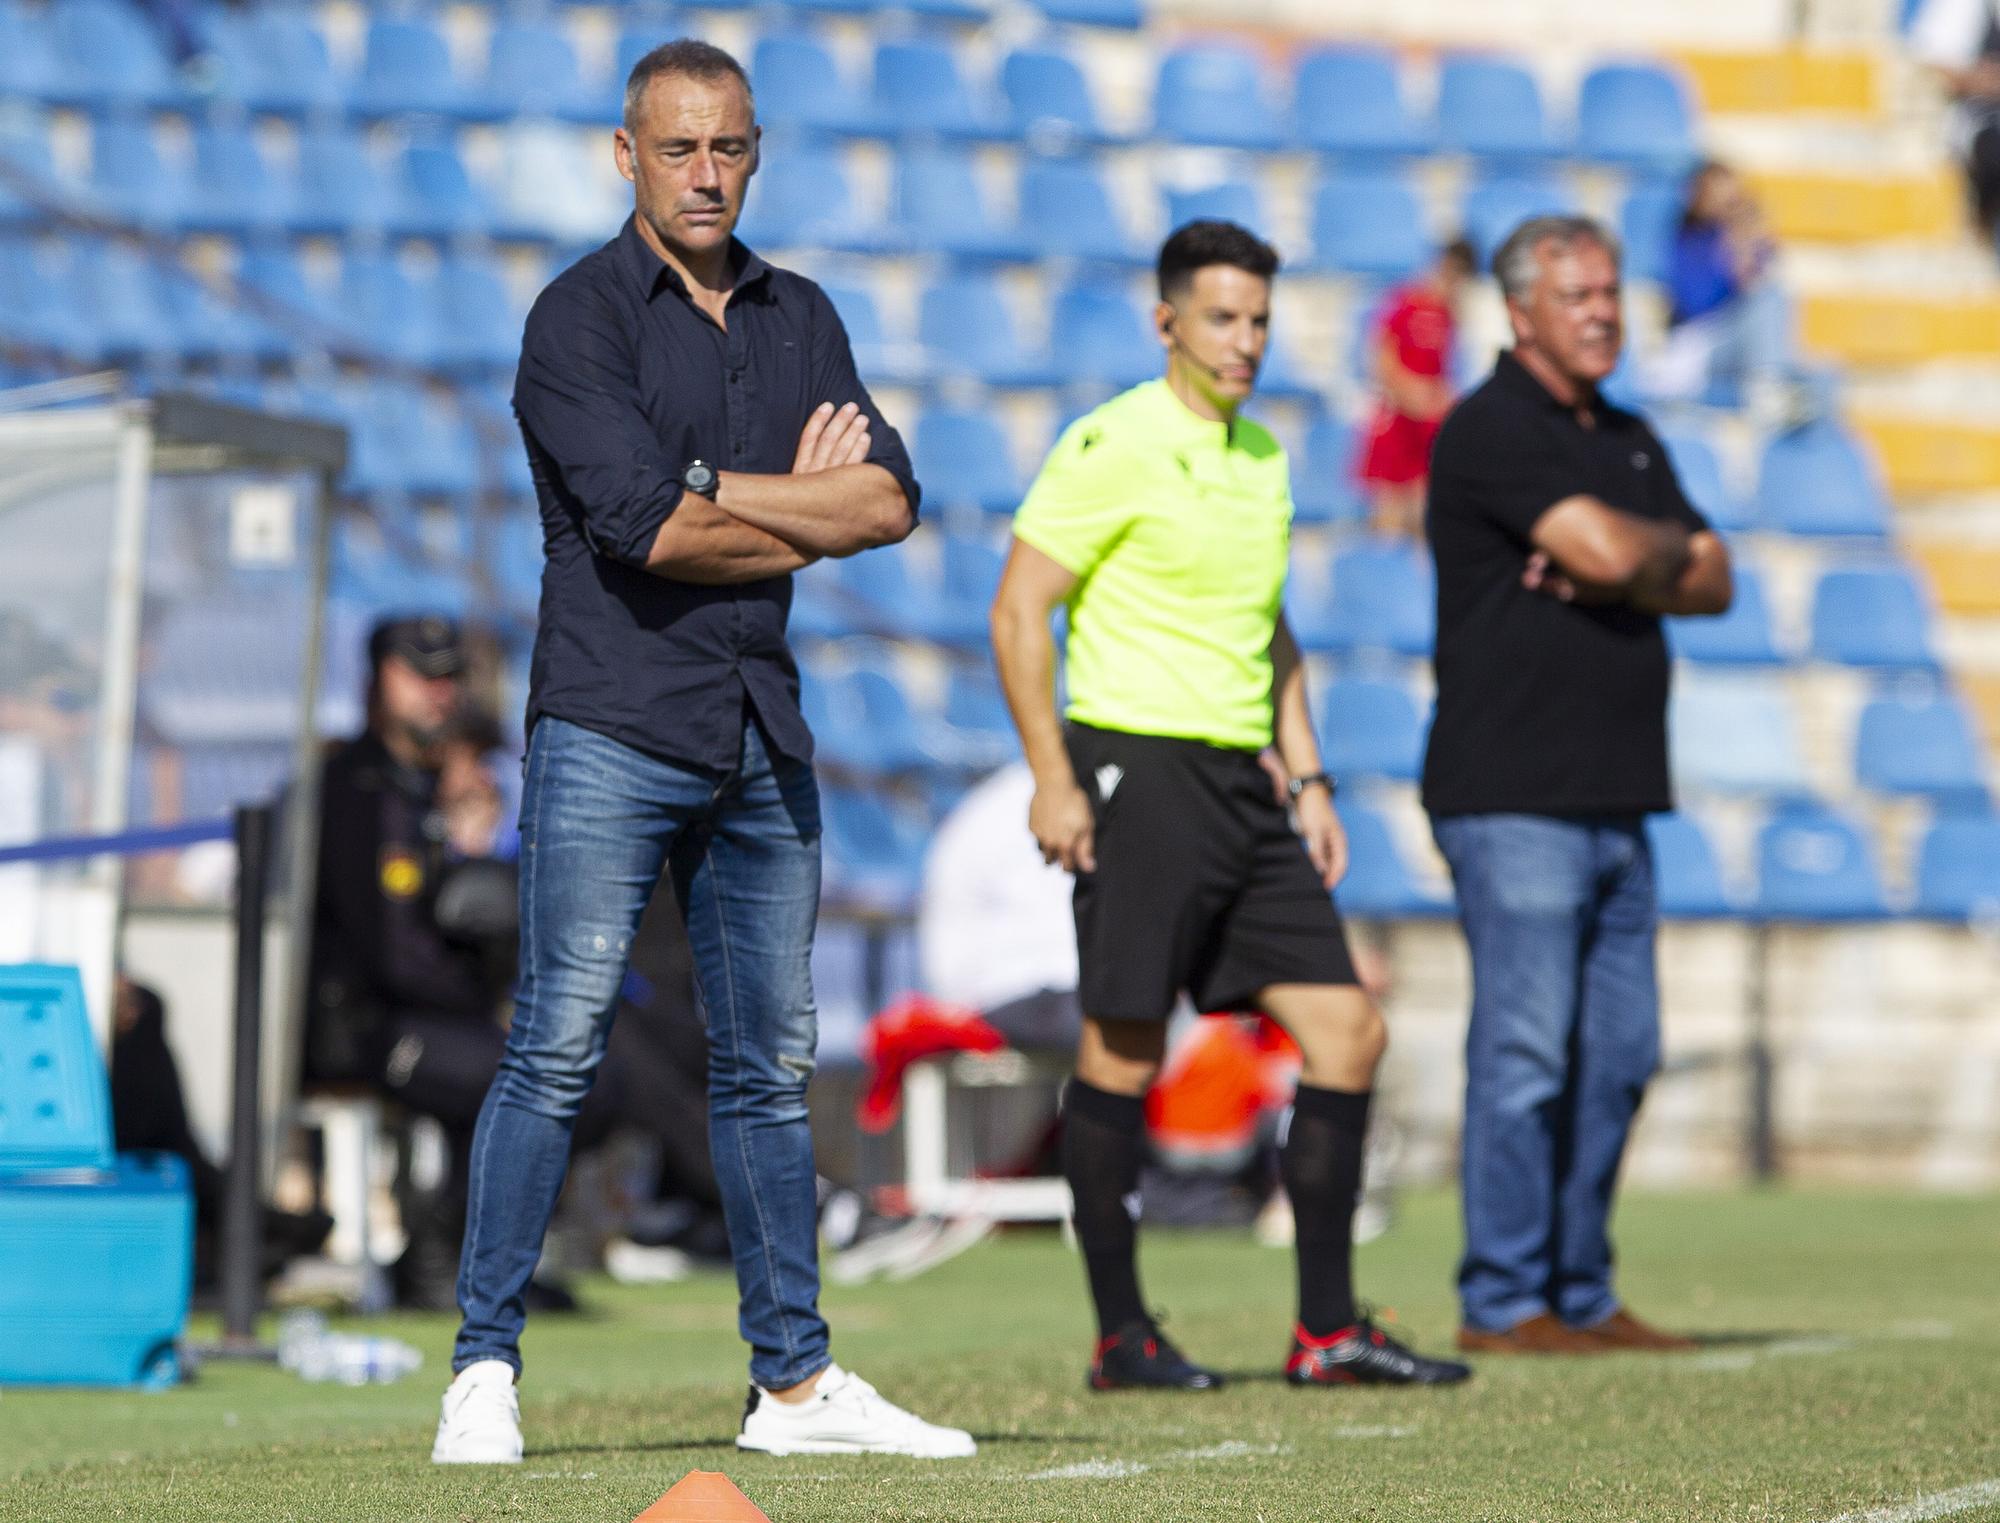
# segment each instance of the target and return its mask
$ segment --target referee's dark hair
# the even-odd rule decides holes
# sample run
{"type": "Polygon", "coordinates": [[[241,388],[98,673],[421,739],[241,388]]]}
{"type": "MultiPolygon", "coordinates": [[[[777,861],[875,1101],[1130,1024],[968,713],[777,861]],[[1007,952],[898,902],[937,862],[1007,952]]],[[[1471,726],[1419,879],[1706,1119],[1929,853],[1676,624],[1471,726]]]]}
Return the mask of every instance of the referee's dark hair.
{"type": "Polygon", "coordinates": [[[1238,224],[1222,220],[1204,219],[1189,222],[1173,232],[1163,244],[1158,259],[1157,272],[1161,301],[1171,302],[1188,287],[1198,269],[1219,265],[1234,267],[1269,281],[1277,274],[1281,257],[1272,246],[1238,224]]]}
{"type": "Polygon", "coordinates": [[[680,38],[655,47],[636,62],[628,77],[624,98],[623,121],[627,131],[634,130],[647,88],[655,79],[663,77],[684,77],[710,83],[732,78],[739,83],[754,106],[754,93],[747,72],[736,58],[726,51],[700,39],[680,38]]]}

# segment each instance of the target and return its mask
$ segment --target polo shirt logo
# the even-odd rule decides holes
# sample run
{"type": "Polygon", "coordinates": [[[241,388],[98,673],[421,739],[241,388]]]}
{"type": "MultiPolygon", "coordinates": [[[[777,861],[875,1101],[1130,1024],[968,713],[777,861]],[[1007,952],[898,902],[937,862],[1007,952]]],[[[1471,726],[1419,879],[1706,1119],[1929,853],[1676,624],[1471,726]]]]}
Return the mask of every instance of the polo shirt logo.
{"type": "Polygon", "coordinates": [[[1643,451],[1635,451],[1631,457],[1631,464],[1634,469],[1643,471],[1648,468],[1650,461],[1649,455],[1643,451]]]}

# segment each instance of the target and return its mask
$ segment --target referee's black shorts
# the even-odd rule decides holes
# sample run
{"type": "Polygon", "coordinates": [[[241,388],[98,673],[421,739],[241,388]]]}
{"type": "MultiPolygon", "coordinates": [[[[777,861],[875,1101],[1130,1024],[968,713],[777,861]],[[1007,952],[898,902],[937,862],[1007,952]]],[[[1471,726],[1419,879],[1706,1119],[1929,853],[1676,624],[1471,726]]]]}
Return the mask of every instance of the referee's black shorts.
{"type": "Polygon", "coordinates": [[[1070,757],[1095,814],[1096,871],[1077,878],[1074,900],[1080,959],[1080,996],[1083,1013],[1098,1019],[1164,1020],[1184,989],[1201,1012],[1252,1009],[1259,992],[1271,984],[1358,984],[1340,917],[1254,753],[1224,749],[1189,740],[1103,730],[1071,722],[1065,731],[1070,757]]]}

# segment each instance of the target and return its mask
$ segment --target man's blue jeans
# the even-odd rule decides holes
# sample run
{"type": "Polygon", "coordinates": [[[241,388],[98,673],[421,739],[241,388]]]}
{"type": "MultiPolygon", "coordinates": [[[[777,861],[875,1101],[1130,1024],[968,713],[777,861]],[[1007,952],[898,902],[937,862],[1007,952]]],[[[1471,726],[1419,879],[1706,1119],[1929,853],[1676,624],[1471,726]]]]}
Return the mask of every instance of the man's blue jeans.
{"type": "Polygon", "coordinates": [[[1474,972],[1461,1173],[1466,1246],[1459,1279],[1464,1324],[1498,1332],[1546,1310],[1573,1326],[1591,1326],[1617,1311],[1608,1223],[1626,1136],[1660,1052],[1655,946],[1657,906],[1650,849],[1640,816],[1561,818],[1519,813],[1438,817],[1433,832],[1453,874],[1474,972]]]}
{"type": "Polygon", "coordinates": [[[685,916],[708,1024],[710,1134],[739,1287],[741,1336],[752,1346],[751,1378],[768,1389],[796,1385],[829,1364],[828,1330],[818,1310],[816,1179],[805,1097],[818,1038],[809,964],[820,885],[820,814],[811,767],[772,757],[755,722],[746,722],[738,768],[719,775],[666,762],[559,719],[542,718],[532,733],[522,799],[520,973],[508,1046],[479,1118],[472,1151],[469,1212],[457,1291],[463,1318],[453,1369],[492,1358],[520,1367],[523,1301],[567,1167],[573,1123],[602,1056],[636,928],[664,870],[669,870],[685,916]]]}

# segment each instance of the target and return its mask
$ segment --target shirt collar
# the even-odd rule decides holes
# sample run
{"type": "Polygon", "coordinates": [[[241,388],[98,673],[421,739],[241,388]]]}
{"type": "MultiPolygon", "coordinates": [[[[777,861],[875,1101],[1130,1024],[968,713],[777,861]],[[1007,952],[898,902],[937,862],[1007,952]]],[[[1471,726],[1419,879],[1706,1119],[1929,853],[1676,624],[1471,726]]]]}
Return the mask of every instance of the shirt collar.
{"type": "MultiPolygon", "coordinates": [[[[1577,409],[1555,397],[1539,379],[1516,358],[1513,349],[1502,350],[1495,361],[1494,380],[1512,394],[1551,410],[1572,415],[1577,409]]],[[[1604,406],[1601,393],[1593,390],[1585,402],[1586,409],[1601,416],[1604,406]]]]}
{"type": "MultiPolygon", "coordinates": [[[[664,287],[686,297],[686,285],[682,277],[657,254],[641,235],[635,214],[628,217],[616,241],[618,257],[639,290],[644,301],[649,301],[664,287]]],[[[731,258],[737,272],[732,288],[732,296],[762,283],[772,272],[768,263],[733,236],[730,245],[731,258]]]]}
{"type": "Polygon", "coordinates": [[[1227,448],[1233,443],[1235,432],[1243,421],[1240,414],[1234,422],[1206,419],[1193,412],[1174,392],[1163,377],[1144,384],[1143,389],[1147,394],[1149,414],[1160,430],[1162,442],[1178,445],[1195,444],[1213,448],[1227,448]]]}

